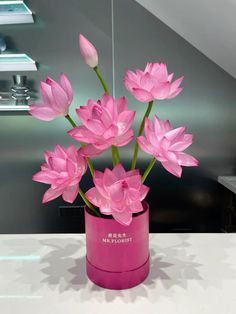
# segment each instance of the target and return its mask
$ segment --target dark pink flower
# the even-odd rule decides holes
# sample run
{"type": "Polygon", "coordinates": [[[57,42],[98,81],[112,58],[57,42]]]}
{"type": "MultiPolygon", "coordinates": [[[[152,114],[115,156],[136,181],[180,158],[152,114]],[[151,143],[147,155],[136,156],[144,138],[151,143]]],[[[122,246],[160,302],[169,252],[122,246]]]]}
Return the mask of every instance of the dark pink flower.
{"type": "Polygon", "coordinates": [[[142,150],[149,154],[154,156],[158,160],[160,161],[165,169],[177,177],[181,177],[182,171],[181,166],[197,166],[199,161],[192,156],[185,153],[183,151],[192,144],[192,135],[185,133],[186,129],[185,127],[181,127],[174,129],[173,128],[168,120],[164,121],[156,116],[154,118],[154,125],[147,117],[145,120],[145,137],[140,135],[137,139],[139,145],[142,150]]]}
{"type": "Polygon", "coordinates": [[[184,77],[183,76],[179,78],[172,82],[173,77],[173,73],[168,74],[166,64],[160,63],[147,63],[146,67],[144,71],[138,69],[135,72],[128,70],[124,79],[124,83],[128,91],[138,100],[142,102],[148,102],[152,101],[156,99],[160,100],[173,98],[177,96],[183,89],[180,85],[184,77]]]}
{"type": "Polygon", "coordinates": [[[106,94],[97,102],[89,99],[86,106],[81,106],[76,111],[83,125],[72,129],[68,133],[71,137],[80,142],[87,143],[89,144],[81,148],[81,153],[86,156],[95,156],[101,153],[105,150],[113,145],[116,146],[123,146],[130,142],[133,136],[133,130],[130,128],[135,115],[135,111],[128,110],[125,97],[122,97],[116,100],[112,97],[106,94]]]}
{"type": "Polygon", "coordinates": [[[47,77],[45,82],[41,81],[40,84],[40,91],[42,98],[42,103],[38,104],[31,104],[29,110],[30,114],[36,118],[42,120],[46,121],[50,121],[54,119],[59,116],[65,116],[68,114],[68,110],[73,98],[73,91],[70,83],[66,75],[62,73],[60,76],[60,82],[58,83],[49,77],[47,77]]]}
{"type": "Polygon", "coordinates": [[[141,183],[141,177],[138,170],[134,170],[126,172],[121,164],[117,164],[112,170],[106,168],[104,172],[105,173],[95,170],[94,175],[94,185],[96,185],[84,194],[91,203],[100,208],[101,213],[108,215],[112,215],[115,220],[124,225],[129,225],[132,220],[132,213],[135,213],[143,211],[142,202],[150,189],[141,183]]]}
{"type": "Polygon", "coordinates": [[[78,193],[78,185],[84,173],[86,172],[87,166],[85,158],[79,153],[74,145],[71,145],[66,149],[57,144],[54,151],[45,151],[45,158],[46,162],[41,167],[41,171],[37,173],[33,176],[33,180],[51,185],[44,195],[43,200],[43,204],[54,199],[61,195],[64,200],[72,204],[78,193]]]}

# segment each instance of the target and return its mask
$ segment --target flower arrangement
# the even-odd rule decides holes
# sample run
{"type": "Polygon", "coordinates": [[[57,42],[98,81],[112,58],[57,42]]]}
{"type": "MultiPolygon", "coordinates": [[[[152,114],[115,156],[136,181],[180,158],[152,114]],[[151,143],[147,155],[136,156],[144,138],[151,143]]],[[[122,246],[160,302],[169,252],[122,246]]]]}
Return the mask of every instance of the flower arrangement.
{"type": "Polygon", "coordinates": [[[183,76],[173,81],[173,73],[168,73],[166,64],[160,63],[147,63],[144,71],[137,68],[135,72],[128,70],[124,78],[124,84],[128,91],[139,101],[147,104],[147,108],[141,123],[135,143],[133,158],[130,170],[126,171],[120,161],[119,148],[128,144],[135,137],[131,126],[135,116],[135,111],[128,109],[126,98],[122,97],[115,99],[110,95],[106,84],[98,68],[98,56],[96,48],[81,34],[79,40],[80,52],[86,64],[94,70],[104,90],[103,94],[98,101],[89,99],[86,105],[77,108],[76,112],[81,124],[77,126],[69,114],[69,108],[73,98],[73,91],[69,80],[65,74],[61,74],[58,82],[47,76],[45,82],[40,82],[40,91],[43,101],[39,104],[31,104],[29,111],[32,116],[41,120],[50,121],[60,116],[64,116],[68,120],[72,127],[67,134],[80,144],[79,150],[73,144],[66,148],[56,145],[54,151],[45,151],[45,163],[41,165],[41,170],[33,176],[33,180],[51,185],[43,197],[43,203],[48,202],[60,196],[67,202],[73,203],[79,193],[88,208],[97,216],[110,215],[121,224],[127,226],[132,222],[132,213],[139,213],[143,211],[143,202],[149,190],[144,183],[156,161],[159,161],[166,170],[177,177],[181,177],[182,171],[182,166],[198,166],[198,160],[183,151],[192,144],[192,135],[186,133],[186,127],[174,128],[169,121],[161,120],[157,115],[152,122],[149,117],[154,101],[175,98],[182,90],[181,84],[183,80],[183,76]],[[110,148],[112,152],[113,170],[107,168],[102,172],[94,169],[90,158],[99,155],[110,148]],[[142,176],[136,166],[139,148],[151,156],[151,160],[142,176]],[[80,187],[80,182],[88,167],[93,179],[94,186],[84,194],[80,187]]]}

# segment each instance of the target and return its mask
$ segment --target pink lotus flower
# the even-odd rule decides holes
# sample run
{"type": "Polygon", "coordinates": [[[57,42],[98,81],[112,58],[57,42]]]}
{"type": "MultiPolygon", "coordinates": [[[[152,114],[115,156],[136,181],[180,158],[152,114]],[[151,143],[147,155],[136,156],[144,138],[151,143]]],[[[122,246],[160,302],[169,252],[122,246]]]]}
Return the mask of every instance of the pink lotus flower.
{"type": "Polygon", "coordinates": [[[90,66],[92,68],[96,67],[98,64],[98,56],[96,48],[94,47],[92,43],[85,38],[81,33],[79,36],[79,41],[80,51],[83,58],[86,64],[90,66]]]}
{"type": "Polygon", "coordinates": [[[86,161],[84,157],[80,155],[74,145],[70,145],[67,149],[62,148],[60,145],[56,145],[54,151],[45,151],[45,158],[46,162],[41,167],[41,171],[37,173],[33,176],[33,180],[51,185],[44,195],[43,200],[43,204],[54,199],[61,195],[64,200],[72,204],[78,193],[78,185],[83,175],[86,171],[87,167],[86,161]]]}
{"type": "Polygon", "coordinates": [[[106,168],[104,173],[96,170],[94,173],[94,182],[95,186],[85,193],[87,198],[91,203],[100,208],[101,213],[108,215],[112,215],[115,220],[124,225],[129,225],[132,220],[132,213],[135,213],[143,211],[142,201],[146,196],[149,190],[147,186],[143,185],[141,181],[141,177],[138,170],[134,170],[126,172],[121,164],[117,164],[112,171],[106,168]]]}
{"type": "Polygon", "coordinates": [[[142,150],[147,153],[154,156],[158,160],[160,161],[165,169],[177,177],[181,177],[182,171],[181,166],[198,166],[198,160],[194,158],[194,157],[183,152],[186,148],[192,144],[192,134],[185,134],[186,129],[185,127],[181,127],[174,129],[173,128],[168,120],[164,121],[155,116],[154,119],[154,125],[147,117],[145,120],[145,137],[140,135],[137,139],[139,145],[142,150]]]}
{"type": "Polygon", "coordinates": [[[124,83],[129,92],[138,100],[142,102],[149,102],[155,99],[159,99],[160,100],[173,98],[177,96],[183,89],[180,85],[184,77],[183,76],[179,78],[172,82],[173,74],[168,74],[166,64],[160,63],[147,63],[146,67],[144,71],[138,70],[137,69],[135,73],[129,70],[124,78],[124,83]]]}
{"type": "Polygon", "coordinates": [[[97,102],[89,99],[86,106],[82,106],[78,109],[76,111],[83,125],[72,129],[68,133],[71,137],[80,142],[87,143],[89,144],[81,149],[81,153],[85,156],[95,156],[101,153],[105,150],[113,145],[116,146],[123,146],[130,142],[133,136],[133,130],[130,129],[132,123],[135,115],[135,111],[128,110],[125,97],[122,97],[116,100],[112,97],[106,94],[97,102]]]}
{"type": "Polygon", "coordinates": [[[45,82],[41,81],[40,84],[40,91],[43,101],[42,103],[38,104],[31,104],[29,110],[30,114],[38,119],[46,121],[50,121],[59,116],[66,116],[68,113],[68,109],[72,101],[73,97],[73,91],[70,83],[66,75],[62,73],[60,76],[60,83],[58,83],[49,77],[47,77],[45,82]]]}

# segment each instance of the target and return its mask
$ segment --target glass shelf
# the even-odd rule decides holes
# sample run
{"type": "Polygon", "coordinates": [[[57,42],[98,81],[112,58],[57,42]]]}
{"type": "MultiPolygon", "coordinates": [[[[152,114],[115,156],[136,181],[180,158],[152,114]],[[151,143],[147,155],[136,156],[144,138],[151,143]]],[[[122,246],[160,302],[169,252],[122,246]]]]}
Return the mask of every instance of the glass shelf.
{"type": "MultiPolygon", "coordinates": [[[[10,92],[0,92],[0,116],[9,115],[29,115],[28,109],[29,111],[29,105],[16,105],[16,103],[14,99],[12,99],[12,93],[10,92]]],[[[29,93],[30,97],[30,103],[34,102],[36,99],[34,93],[29,93]]]]}
{"type": "Polygon", "coordinates": [[[30,23],[34,23],[32,12],[30,10],[23,1],[24,0],[21,0],[17,1],[0,1],[0,23],[1,25],[6,24],[15,24],[30,23]]]}
{"type": "Polygon", "coordinates": [[[29,115],[29,106],[27,105],[5,105],[0,103],[0,116],[12,116],[25,115],[29,115]]]}
{"type": "Polygon", "coordinates": [[[37,71],[37,69],[36,62],[28,56],[25,54],[0,54],[0,71],[37,71]]]}
{"type": "Polygon", "coordinates": [[[29,110],[29,106],[27,105],[2,105],[0,103],[0,111],[27,111],[29,110]]]}

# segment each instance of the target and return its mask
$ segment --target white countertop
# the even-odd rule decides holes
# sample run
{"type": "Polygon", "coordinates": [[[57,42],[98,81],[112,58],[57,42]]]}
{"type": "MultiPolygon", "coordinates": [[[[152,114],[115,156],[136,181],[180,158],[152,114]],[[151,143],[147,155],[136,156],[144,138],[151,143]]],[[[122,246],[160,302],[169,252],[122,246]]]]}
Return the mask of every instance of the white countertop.
{"type": "Polygon", "coordinates": [[[84,235],[72,234],[44,234],[40,235],[0,235],[0,314],[9,314],[104,314],[108,313],[117,314],[142,314],[236,314],[236,234],[150,234],[150,244],[152,265],[150,274],[143,284],[131,289],[119,291],[107,290],[97,287],[87,279],[85,271],[85,240],[84,235]]]}
{"type": "Polygon", "coordinates": [[[236,194],[236,176],[219,176],[218,178],[218,182],[220,183],[231,191],[236,194]]]}

